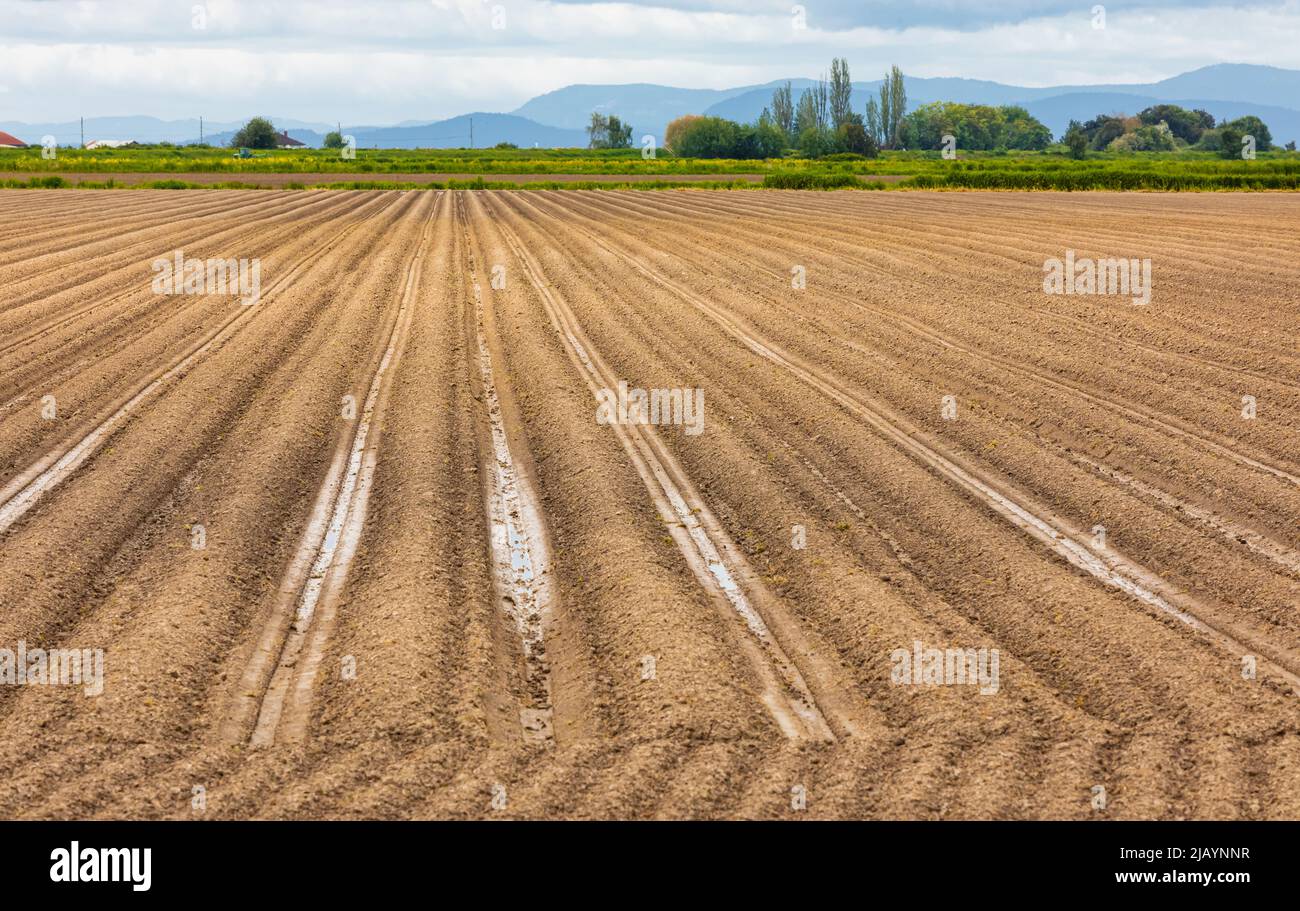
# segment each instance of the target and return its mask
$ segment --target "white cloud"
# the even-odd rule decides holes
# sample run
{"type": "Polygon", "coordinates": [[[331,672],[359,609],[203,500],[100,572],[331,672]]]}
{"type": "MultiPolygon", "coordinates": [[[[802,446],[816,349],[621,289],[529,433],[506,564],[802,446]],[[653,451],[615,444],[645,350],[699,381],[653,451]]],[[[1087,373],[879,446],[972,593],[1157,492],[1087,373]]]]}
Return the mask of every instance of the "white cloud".
{"type": "Polygon", "coordinates": [[[575,82],[651,82],[715,88],[819,73],[834,55],[847,56],[858,79],[876,78],[890,62],[920,76],[956,75],[1027,85],[1154,80],[1215,62],[1248,62],[1300,68],[1300,0],[1237,6],[1204,0],[1174,6],[1173,0],[1108,3],[1107,29],[1092,30],[1088,2],[927,0],[865,4],[836,0],[807,0],[809,29],[792,30],[789,0],[659,0],[658,5],[537,0],[393,0],[379,3],[332,0],[206,0],[204,29],[191,27],[193,0],[136,0],[126,3],[0,1],[0,54],[10,90],[0,105],[0,120],[43,120],[126,113],[237,119],[258,110],[303,119],[373,123],[440,117],[472,110],[510,110],[537,94],[575,82]],[[497,5],[504,9],[504,29],[492,28],[497,5]]]}

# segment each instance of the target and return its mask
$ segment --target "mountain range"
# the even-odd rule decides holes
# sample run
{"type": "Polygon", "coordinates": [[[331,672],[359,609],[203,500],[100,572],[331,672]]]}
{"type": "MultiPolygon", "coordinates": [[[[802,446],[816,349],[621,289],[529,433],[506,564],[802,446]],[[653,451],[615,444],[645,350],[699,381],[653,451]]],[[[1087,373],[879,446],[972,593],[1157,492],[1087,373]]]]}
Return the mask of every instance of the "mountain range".
{"type": "MultiPolygon", "coordinates": [[[[471,121],[474,148],[508,142],[523,147],[578,147],[586,145],[585,127],[593,111],[615,115],[634,126],[634,140],[649,133],[661,141],[666,124],[682,114],[702,114],[749,122],[758,117],[781,81],[719,90],[681,88],[653,84],[573,85],[535,97],[510,113],[473,113],[436,121],[408,120],[393,126],[343,125],[343,133],[354,135],[360,148],[449,148],[471,146],[471,121]]],[[[1300,139],[1300,71],[1248,64],[1217,64],[1152,83],[1020,87],[989,81],[947,77],[905,77],[909,107],[936,101],[1023,105],[1059,137],[1071,119],[1087,120],[1099,114],[1132,114],[1161,101],[1206,110],[1221,120],[1255,113],[1269,125],[1275,142],[1300,139]]],[[[199,137],[199,119],[166,121],[142,116],[85,118],[85,139],[133,139],[140,142],[194,143],[199,137]]],[[[0,129],[33,144],[52,134],[60,145],[78,145],[82,134],[80,122],[32,123],[0,121],[0,129]]],[[[310,147],[319,147],[335,125],[271,117],[276,126],[310,147]]],[[[228,144],[239,122],[204,122],[204,140],[219,145],[228,144]]],[[[853,106],[859,111],[880,86],[880,81],[854,82],[853,106]]],[[[796,93],[813,84],[813,79],[790,79],[796,93]]]]}

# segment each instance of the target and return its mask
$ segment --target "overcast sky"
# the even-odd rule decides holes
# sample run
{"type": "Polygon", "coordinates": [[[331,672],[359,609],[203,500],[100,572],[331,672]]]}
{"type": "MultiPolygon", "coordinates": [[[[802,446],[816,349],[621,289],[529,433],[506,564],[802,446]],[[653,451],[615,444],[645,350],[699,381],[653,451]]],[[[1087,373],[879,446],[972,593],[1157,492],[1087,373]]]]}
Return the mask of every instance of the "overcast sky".
{"type": "Polygon", "coordinates": [[[800,7],[790,0],[634,0],[612,3],[577,0],[367,0],[0,0],[0,120],[49,121],[99,115],[147,114],[167,118],[204,115],[212,120],[235,120],[257,113],[298,119],[372,124],[434,119],[477,110],[510,111],[535,95],[573,83],[655,82],[681,86],[721,88],[820,73],[833,55],[847,56],[855,79],[874,79],[892,62],[911,75],[983,78],[1021,85],[1152,81],[1212,63],[1241,62],[1300,68],[1300,0],[1127,0],[1105,3],[1105,28],[1094,28],[1094,0],[805,0],[800,7]]]}

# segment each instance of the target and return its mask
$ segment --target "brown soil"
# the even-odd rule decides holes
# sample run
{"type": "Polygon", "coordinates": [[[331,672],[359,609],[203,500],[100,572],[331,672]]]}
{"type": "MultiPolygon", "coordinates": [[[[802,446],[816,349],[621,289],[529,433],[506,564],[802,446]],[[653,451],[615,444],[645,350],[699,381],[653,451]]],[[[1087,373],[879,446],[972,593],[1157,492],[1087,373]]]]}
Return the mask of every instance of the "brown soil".
{"type": "Polygon", "coordinates": [[[1277,195],[450,192],[342,194],[0,191],[0,576],[0,647],[104,649],[105,688],[0,685],[0,817],[181,818],[1300,818],[1300,445],[1300,266],[1296,207],[1277,195]],[[1153,298],[1044,295],[1043,262],[1065,253],[1152,259],[1153,298]],[[187,257],[260,258],[262,298],[153,295],[151,262],[180,248],[187,257]],[[704,428],[598,422],[596,392],[622,382],[644,389],[704,389],[704,428]],[[998,650],[998,690],[895,683],[893,652],[925,647],[998,650]]]}

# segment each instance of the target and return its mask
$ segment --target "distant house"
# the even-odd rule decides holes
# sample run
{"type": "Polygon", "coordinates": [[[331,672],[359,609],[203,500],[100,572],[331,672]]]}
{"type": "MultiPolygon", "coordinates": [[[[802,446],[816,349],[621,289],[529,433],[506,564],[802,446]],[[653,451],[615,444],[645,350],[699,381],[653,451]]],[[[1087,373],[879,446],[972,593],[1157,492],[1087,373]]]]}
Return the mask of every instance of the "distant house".
{"type": "Polygon", "coordinates": [[[292,138],[288,134],[286,130],[276,136],[277,148],[282,149],[296,148],[305,147],[305,143],[292,138]]]}
{"type": "Polygon", "coordinates": [[[7,132],[0,131],[0,148],[20,148],[25,149],[28,145],[7,132]]]}
{"type": "Polygon", "coordinates": [[[93,140],[85,144],[85,148],[89,150],[100,149],[112,149],[135,146],[139,143],[133,140],[93,140]]]}

